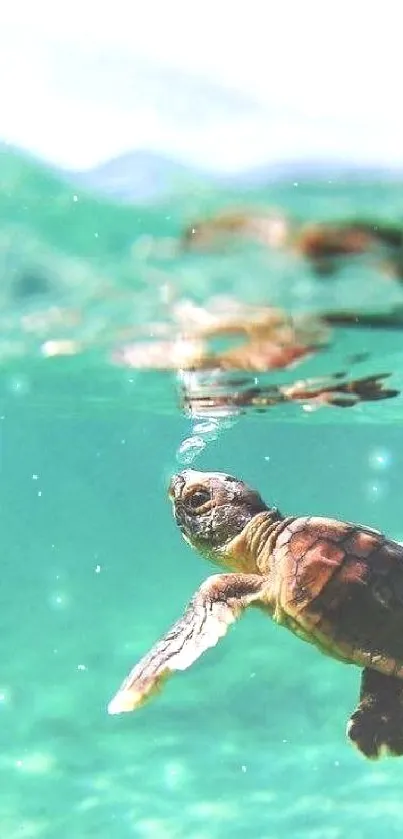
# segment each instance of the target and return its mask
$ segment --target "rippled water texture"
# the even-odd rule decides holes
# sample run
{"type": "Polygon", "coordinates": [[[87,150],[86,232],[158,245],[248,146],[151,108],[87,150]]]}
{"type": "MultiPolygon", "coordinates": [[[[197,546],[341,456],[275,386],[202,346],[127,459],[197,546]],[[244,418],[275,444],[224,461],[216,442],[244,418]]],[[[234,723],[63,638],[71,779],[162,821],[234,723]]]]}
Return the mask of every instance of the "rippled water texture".
{"type": "Polygon", "coordinates": [[[336,839],[402,835],[403,759],[365,762],[345,740],[345,725],[358,697],[359,671],[324,657],[259,614],[248,615],[192,669],[174,678],[160,697],[134,714],[109,717],[105,708],[127,671],[180,613],[199,583],[213,572],[180,538],[165,494],[169,476],[184,462],[243,476],[284,512],[330,515],[380,528],[402,541],[402,322],[403,286],[382,257],[380,264],[359,256],[340,263],[332,276],[318,276],[298,254],[274,252],[252,241],[232,241],[210,251],[180,250],[179,237],[193,219],[210,216],[229,206],[274,206],[303,221],[330,221],[363,216],[397,226],[403,217],[401,184],[337,179],[319,184],[290,181],[245,194],[206,185],[176,187],[175,195],[146,206],[116,205],[5,150],[0,156],[0,245],[2,280],[0,291],[1,503],[2,564],[0,656],[0,835],[12,839],[88,839],[222,839],[226,837],[336,839]],[[132,364],[140,342],[177,341],[183,328],[175,319],[175,302],[186,300],[203,307],[216,295],[260,306],[275,306],[290,315],[354,312],[340,324],[328,317],[324,341],[298,363],[269,370],[201,371],[132,364]]]}

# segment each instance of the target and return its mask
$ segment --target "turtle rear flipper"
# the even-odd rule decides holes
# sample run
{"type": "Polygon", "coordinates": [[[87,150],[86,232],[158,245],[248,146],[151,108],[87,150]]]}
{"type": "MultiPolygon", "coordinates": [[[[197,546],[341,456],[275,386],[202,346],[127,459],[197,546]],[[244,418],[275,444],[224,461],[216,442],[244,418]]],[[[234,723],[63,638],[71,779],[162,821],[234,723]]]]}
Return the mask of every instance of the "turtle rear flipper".
{"type": "Polygon", "coordinates": [[[362,674],[360,697],[360,702],[356,711],[352,714],[347,727],[347,735],[360,752],[368,758],[376,759],[385,755],[396,756],[403,756],[403,681],[393,676],[385,675],[376,671],[365,668],[362,674]]]}
{"type": "Polygon", "coordinates": [[[212,576],[206,580],[192,598],[184,614],[171,628],[167,633],[135,667],[129,674],[108,706],[108,713],[115,714],[131,711],[142,705],[161,688],[165,679],[175,671],[188,669],[208,648],[215,646],[220,638],[225,635],[229,627],[241,614],[248,605],[258,602],[264,596],[268,583],[267,579],[258,575],[236,574],[221,574],[212,576]]]}

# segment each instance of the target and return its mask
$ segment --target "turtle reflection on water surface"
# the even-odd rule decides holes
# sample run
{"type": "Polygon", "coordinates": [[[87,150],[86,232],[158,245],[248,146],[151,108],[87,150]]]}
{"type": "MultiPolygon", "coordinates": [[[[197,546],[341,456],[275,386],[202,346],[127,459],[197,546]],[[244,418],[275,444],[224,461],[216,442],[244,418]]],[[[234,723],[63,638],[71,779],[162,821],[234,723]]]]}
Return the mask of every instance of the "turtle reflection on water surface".
{"type": "Polygon", "coordinates": [[[384,754],[403,755],[403,547],[368,527],[316,516],[284,517],[277,509],[268,507],[259,495],[240,480],[223,473],[185,470],[172,478],[169,491],[176,521],[186,541],[208,559],[232,571],[209,577],[194,595],[184,614],[130,673],[109,705],[110,714],[130,711],[143,704],[172,672],[186,669],[225,634],[229,626],[249,607],[257,607],[301,638],[336,659],[362,667],[360,701],[347,726],[348,737],[367,758],[376,758],[384,754]]]}

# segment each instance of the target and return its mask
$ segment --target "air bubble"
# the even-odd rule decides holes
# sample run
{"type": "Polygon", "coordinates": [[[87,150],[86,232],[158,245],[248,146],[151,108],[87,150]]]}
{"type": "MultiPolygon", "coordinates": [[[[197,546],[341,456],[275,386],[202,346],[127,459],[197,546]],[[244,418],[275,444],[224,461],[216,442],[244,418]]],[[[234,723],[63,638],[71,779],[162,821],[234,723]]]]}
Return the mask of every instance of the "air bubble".
{"type": "Polygon", "coordinates": [[[211,416],[205,419],[198,417],[193,427],[193,434],[182,442],[177,451],[176,457],[177,461],[180,465],[190,465],[195,459],[206,447],[207,443],[215,441],[224,430],[230,427],[234,424],[234,420],[227,418],[215,418],[211,416]]]}
{"type": "Polygon", "coordinates": [[[194,427],[194,431],[195,435],[202,435],[205,440],[209,441],[217,439],[217,437],[220,431],[219,422],[213,419],[203,422],[197,423],[194,427]]]}
{"type": "Polygon", "coordinates": [[[206,443],[200,436],[193,436],[184,440],[177,451],[177,462],[182,465],[187,465],[192,463],[205,447],[206,443]]]}

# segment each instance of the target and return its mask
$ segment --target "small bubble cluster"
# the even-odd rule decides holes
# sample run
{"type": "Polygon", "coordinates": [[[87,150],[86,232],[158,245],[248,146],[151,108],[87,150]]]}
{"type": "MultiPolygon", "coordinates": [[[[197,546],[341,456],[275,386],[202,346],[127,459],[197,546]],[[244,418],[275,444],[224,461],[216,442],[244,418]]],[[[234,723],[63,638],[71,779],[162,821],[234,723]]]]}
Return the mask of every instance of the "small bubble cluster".
{"type": "Polygon", "coordinates": [[[200,436],[194,435],[184,440],[179,447],[177,453],[177,460],[180,465],[188,465],[192,463],[197,456],[205,447],[206,443],[200,436]]]}
{"type": "Polygon", "coordinates": [[[206,447],[207,443],[216,440],[222,431],[232,425],[232,420],[224,419],[209,418],[204,421],[197,421],[193,428],[193,434],[184,440],[178,448],[176,457],[177,461],[180,465],[190,465],[196,458],[206,447]]]}

